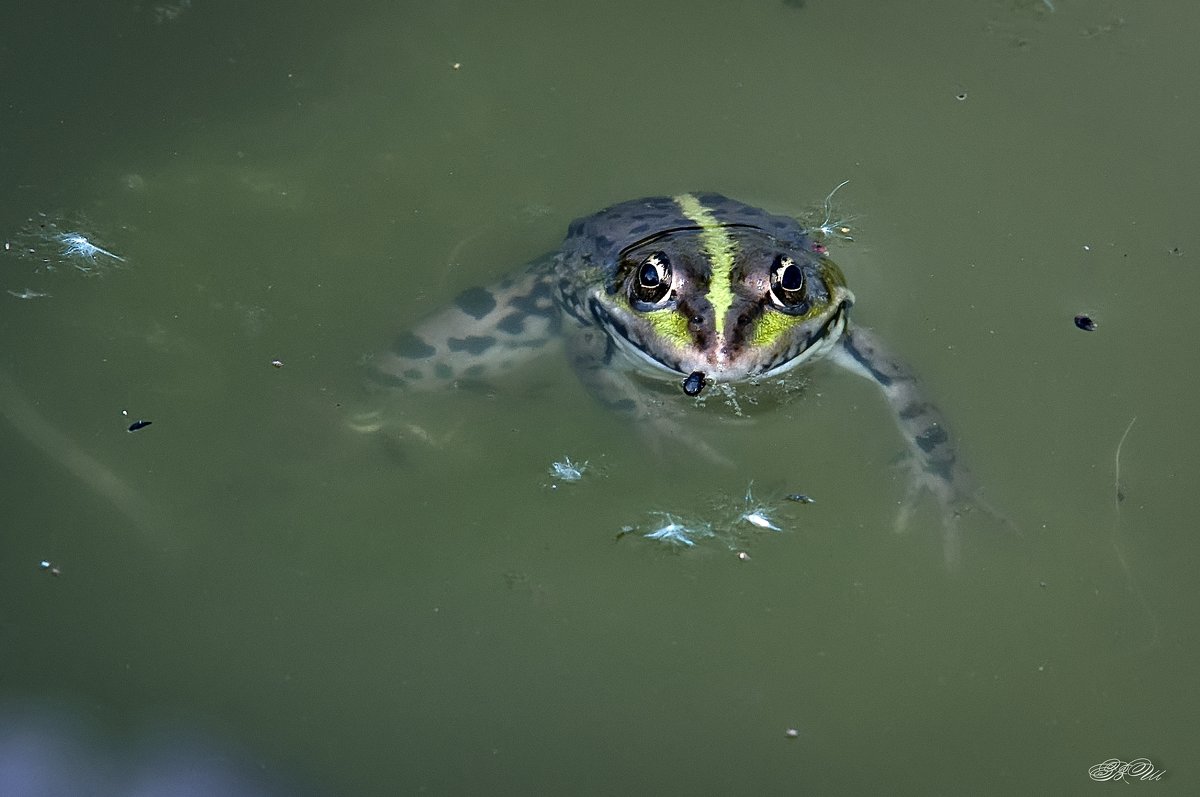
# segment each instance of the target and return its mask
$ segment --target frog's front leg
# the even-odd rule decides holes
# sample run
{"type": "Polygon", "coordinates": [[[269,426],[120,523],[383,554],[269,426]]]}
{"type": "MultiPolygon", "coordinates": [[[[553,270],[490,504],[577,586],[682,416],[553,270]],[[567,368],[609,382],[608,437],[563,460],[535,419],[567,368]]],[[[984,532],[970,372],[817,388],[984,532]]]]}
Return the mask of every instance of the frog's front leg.
{"type": "Polygon", "coordinates": [[[835,362],[853,372],[871,380],[883,392],[907,446],[912,473],[905,499],[897,518],[897,530],[904,530],[916,500],[923,491],[930,492],[941,509],[945,533],[944,549],[947,562],[953,565],[958,559],[959,536],[958,519],[973,506],[990,510],[977,496],[978,491],[970,475],[961,462],[950,431],[937,407],[926,397],[917,379],[907,367],[885,350],[870,332],[855,326],[844,334],[832,355],[835,362]]]}

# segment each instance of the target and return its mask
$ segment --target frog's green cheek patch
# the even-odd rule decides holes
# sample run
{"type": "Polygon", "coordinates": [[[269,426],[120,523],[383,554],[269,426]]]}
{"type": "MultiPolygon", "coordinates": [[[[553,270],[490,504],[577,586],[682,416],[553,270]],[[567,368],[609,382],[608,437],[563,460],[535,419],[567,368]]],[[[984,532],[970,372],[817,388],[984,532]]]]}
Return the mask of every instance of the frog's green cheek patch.
{"type": "Polygon", "coordinates": [[[752,340],[753,345],[757,347],[767,347],[773,345],[786,335],[790,333],[798,324],[802,323],[802,319],[785,315],[781,313],[764,313],[759,318],[754,330],[752,340]]]}

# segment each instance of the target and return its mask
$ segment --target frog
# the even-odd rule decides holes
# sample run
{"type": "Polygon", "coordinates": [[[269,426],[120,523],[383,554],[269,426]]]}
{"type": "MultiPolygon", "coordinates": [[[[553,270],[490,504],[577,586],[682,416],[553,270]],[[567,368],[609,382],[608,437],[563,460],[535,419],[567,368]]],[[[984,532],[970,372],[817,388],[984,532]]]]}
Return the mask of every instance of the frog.
{"type": "Polygon", "coordinates": [[[944,418],[911,369],[891,353],[873,331],[850,320],[855,297],[819,234],[792,216],[775,213],[717,193],[699,192],[627,200],[571,222],[561,246],[490,286],[467,288],[446,307],[399,335],[390,348],[371,357],[369,373],[376,384],[407,391],[444,391],[485,383],[512,372],[561,341],[580,380],[601,403],[640,427],[657,429],[660,439],[696,441],[670,410],[672,402],[695,402],[719,386],[761,383],[825,360],[871,382],[882,394],[905,444],[911,476],[895,525],[902,530],[918,497],[930,493],[942,513],[947,561],[957,560],[959,517],[981,501],[944,418]]]}

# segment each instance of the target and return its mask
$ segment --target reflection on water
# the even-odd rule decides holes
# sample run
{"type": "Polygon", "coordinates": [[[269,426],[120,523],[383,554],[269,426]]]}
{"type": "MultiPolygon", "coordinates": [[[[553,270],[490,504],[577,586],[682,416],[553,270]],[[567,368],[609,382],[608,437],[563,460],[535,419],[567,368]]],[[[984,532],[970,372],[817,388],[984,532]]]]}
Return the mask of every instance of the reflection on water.
{"type": "Polygon", "coordinates": [[[251,759],[194,730],[165,723],[126,737],[100,733],[78,713],[60,708],[27,704],[0,706],[0,793],[8,797],[30,797],[80,795],[95,797],[260,797],[299,793],[291,784],[286,789],[280,778],[265,776],[251,759]]]}

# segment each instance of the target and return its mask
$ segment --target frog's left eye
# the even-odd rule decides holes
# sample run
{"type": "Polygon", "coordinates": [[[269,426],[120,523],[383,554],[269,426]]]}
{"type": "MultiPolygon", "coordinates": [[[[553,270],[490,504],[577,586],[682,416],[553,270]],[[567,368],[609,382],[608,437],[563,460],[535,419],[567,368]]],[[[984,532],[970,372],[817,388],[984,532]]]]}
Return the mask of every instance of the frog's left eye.
{"type": "Polygon", "coordinates": [[[662,305],[669,296],[672,282],[671,264],[664,252],[655,252],[645,258],[638,267],[631,281],[629,290],[631,300],[642,309],[650,309],[662,305]]]}
{"type": "Polygon", "coordinates": [[[808,305],[805,299],[805,278],[802,268],[788,255],[777,255],[770,271],[770,294],[773,302],[777,308],[788,313],[802,313],[807,311],[808,305]]]}

